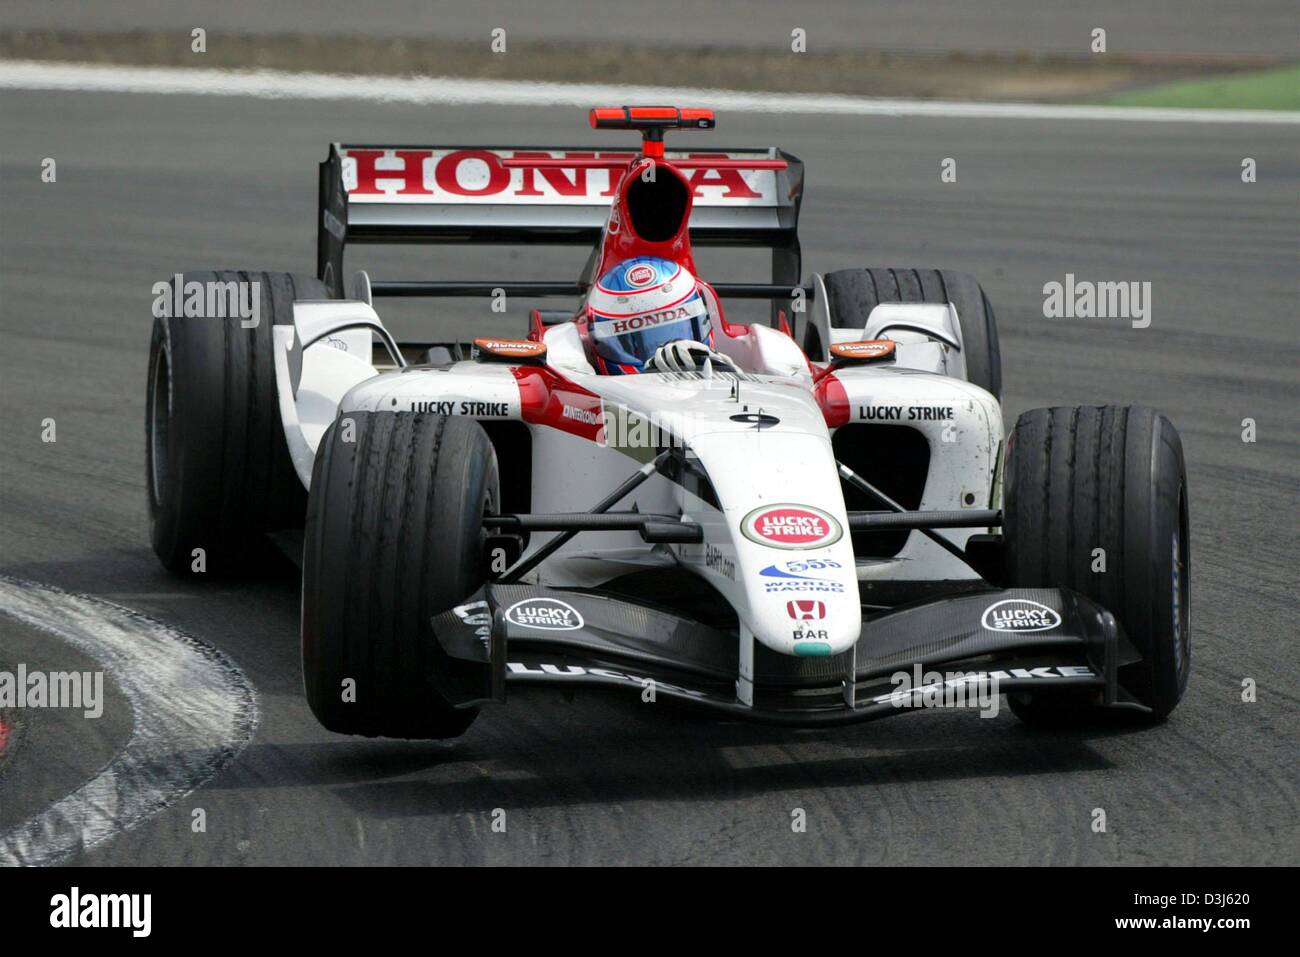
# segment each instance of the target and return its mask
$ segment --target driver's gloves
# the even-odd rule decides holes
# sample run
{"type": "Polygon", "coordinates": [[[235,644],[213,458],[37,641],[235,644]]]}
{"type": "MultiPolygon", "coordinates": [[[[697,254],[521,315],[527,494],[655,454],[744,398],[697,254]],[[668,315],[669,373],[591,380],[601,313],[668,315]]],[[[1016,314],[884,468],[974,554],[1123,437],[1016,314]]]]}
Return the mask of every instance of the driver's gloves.
{"type": "Polygon", "coordinates": [[[730,369],[735,369],[735,364],[731,359],[713,350],[705,344],[697,341],[683,339],[672,341],[658,348],[652,357],[645,363],[644,372],[677,372],[696,371],[706,359],[715,364],[720,364],[730,369]]]}

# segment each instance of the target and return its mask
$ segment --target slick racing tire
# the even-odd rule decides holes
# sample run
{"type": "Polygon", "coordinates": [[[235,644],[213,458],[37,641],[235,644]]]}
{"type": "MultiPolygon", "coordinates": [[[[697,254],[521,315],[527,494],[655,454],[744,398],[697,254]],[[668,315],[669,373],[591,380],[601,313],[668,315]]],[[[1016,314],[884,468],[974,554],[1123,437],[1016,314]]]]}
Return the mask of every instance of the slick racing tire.
{"type": "MultiPolygon", "coordinates": [[[[273,325],[291,324],[294,300],[329,298],[325,286],[313,277],[282,273],[224,271],[187,273],[182,276],[182,301],[187,284],[259,283],[260,305],[256,326],[244,329],[240,317],[157,316],[153,324],[146,402],[146,469],[152,545],[163,566],[176,573],[246,574],[265,568],[266,532],[301,528],[307,497],[290,461],[279,413],[273,358],[273,325]]],[[[168,313],[174,312],[174,278],[168,285],[168,313]]]]}
{"type": "Polygon", "coordinates": [[[323,436],[314,464],[304,539],[302,618],[302,660],[308,705],[323,726],[337,733],[415,739],[451,738],[462,734],[476,716],[477,708],[452,708],[430,683],[443,655],[432,630],[431,618],[464,600],[483,583],[484,515],[499,510],[500,496],[497,457],[483,428],[473,420],[407,412],[344,412],[323,436]]]}
{"type": "MultiPolygon", "coordinates": [[[[1186,473],[1180,437],[1170,420],[1151,408],[1105,406],[1038,409],[1021,414],[1008,440],[1004,493],[1005,577],[1009,587],[1061,587],[1083,594],[1114,614],[1142,660],[1119,669],[1119,685],[1150,710],[1151,719],[1161,720],[1175,708],[1187,686],[1191,662],[1189,619],[1190,545],[1186,473]]],[[[1009,695],[1014,712],[1029,723],[1062,724],[1081,718],[1091,709],[1068,697],[1009,695]]]]}
{"type": "MultiPolygon", "coordinates": [[[[824,275],[832,328],[865,328],[871,310],[880,303],[915,303],[954,304],[960,325],[968,380],[1001,399],[1000,349],[994,311],[980,284],[970,274],[950,270],[899,268],[865,268],[834,271],[824,275]]],[[[810,342],[805,347],[811,352],[819,352],[819,344],[810,342]]]]}

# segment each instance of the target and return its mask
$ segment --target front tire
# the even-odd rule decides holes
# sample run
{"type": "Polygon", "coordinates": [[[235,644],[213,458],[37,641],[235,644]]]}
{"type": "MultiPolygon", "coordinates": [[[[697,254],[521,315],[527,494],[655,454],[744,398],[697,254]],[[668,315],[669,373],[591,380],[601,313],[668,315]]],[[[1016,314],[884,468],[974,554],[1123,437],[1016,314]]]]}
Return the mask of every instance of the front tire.
{"type": "MultiPolygon", "coordinates": [[[[995,316],[988,298],[975,278],[965,272],[920,268],[867,268],[832,271],[824,276],[832,328],[864,329],[872,309],[880,303],[913,303],[954,304],[960,325],[968,381],[1001,398],[1000,350],[995,316]]],[[[819,354],[818,344],[809,342],[806,347],[810,354],[819,354]]]]}
{"type": "MultiPolygon", "coordinates": [[[[146,470],[152,546],[164,567],[178,575],[200,571],[233,574],[262,568],[265,532],[301,528],[307,497],[290,461],[278,407],[273,354],[273,326],[292,323],[294,300],[329,298],[325,286],[313,277],[289,274],[227,271],[185,273],[181,283],[259,283],[260,300],[257,326],[244,328],[239,317],[157,316],[153,323],[146,407],[146,470]],[[201,548],[204,563],[196,562],[201,548]]],[[[174,279],[167,294],[173,302],[174,279]]]]}
{"type": "MultiPolygon", "coordinates": [[[[1109,406],[1038,409],[1022,414],[1008,439],[1004,501],[1007,584],[1011,587],[1061,587],[1079,592],[1112,612],[1143,659],[1120,669],[1118,682],[1159,720],[1171,713],[1186,689],[1191,663],[1189,612],[1190,545],[1186,472],[1180,438],[1169,419],[1151,408],[1109,406]]],[[[1067,700],[1025,695],[1011,696],[1012,709],[1026,721],[1059,724],[1089,710],[1067,700]]]]}
{"type": "Polygon", "coordinates": [[[469,597],[483,582],[484,515],[499,511],[500,497],[497,458],[484,429],[474,420],[404,412],[344,412],[322,438],[314,464],[304,541],[302,624],[302,657],[307,701],[322,726],[337,733],[416,739],[446,738],[461,735],[477,715],[477,708],[454,708],[437,693],[430,678],[445,660],[431,627],[431,618],[469,597]]]}

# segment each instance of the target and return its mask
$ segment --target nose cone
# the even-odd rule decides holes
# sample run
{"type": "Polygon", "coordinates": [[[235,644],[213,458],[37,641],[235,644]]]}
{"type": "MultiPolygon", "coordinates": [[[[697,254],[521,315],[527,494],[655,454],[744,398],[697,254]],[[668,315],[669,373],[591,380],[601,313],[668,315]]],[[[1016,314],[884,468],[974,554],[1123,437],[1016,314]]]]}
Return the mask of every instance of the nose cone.
{"type": "Polygon", "coordinates": [[[861,632],[861,611],[853,553],[838,472],[822,412],[804,384],[746,379],[737,387],[729,376],[706,379],[666,380],[653,391],[648,383],[603,382],[602,389],[634,408],[637,402],[654,402],[644,413],[665,424],[698,459],[718,504],[693,517],[709,527],[708,539],[728,561],[728,573],[716,582],[758,642],[782,654],[806,656],[835,655],[853,646],[861,632]]]}
{"type": "Polygon", "coordinates": [[[830,656],[846,650],[857,641],[861,628],[861,613],[851,548],[847,545],[843,522],[819,509],[786,503],[775,506],[762,506],[740,523],[743,533],[748,526],[756,529],[755,537],[760,537],[767,528],[771,534],[786,534],[793,542],[805,542],[819,535],[817,547],[782,547],[777,554],[749,549],[740,564],[748,573],[745,577],[750,613],[746,621],[758,641],[780,653],[804,656],[830,656]]]}
{"type": "Polygon", "coordinates": [[[816,434],[767,434],[760,443],[747,436],[709,435],[698,443],[703,460],[720,464],[710,470],[736,552],[736,575],[744,600],[737,605],[740,616],[759,642],[780,653],[805,656],[835,655],[855,644],[861,631],[861,611],[854,558],[843,500],[829,441],[816,434]]]}

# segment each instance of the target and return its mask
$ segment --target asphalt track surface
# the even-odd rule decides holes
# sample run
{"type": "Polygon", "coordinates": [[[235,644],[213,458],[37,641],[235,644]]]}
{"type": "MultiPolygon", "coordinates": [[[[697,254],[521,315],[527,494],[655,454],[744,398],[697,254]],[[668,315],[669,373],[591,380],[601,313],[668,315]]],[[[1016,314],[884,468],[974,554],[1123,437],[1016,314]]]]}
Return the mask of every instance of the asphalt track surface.
{"type": "MultiPolygon", "coordinates": [[[[1008,423],[1024,408],[1063,403],[1146,402],[1168,411],[1181,432],[1189,464],[1193,533],[1193,675],[1184,704],[1159,728],[1048,734],[1026,731],[1009,712],[987,721],[970,712],[927,712],[836,730],[794,731],[727,723],[643,704],[631,693],[520,696],[483,714],[462,739],[444,743],[381,742],[332,736],[317,727],[302,698],[297,645],[298,589],[293,572],[263,582],[175,581],[160,569],[147,543],[142,422],[153,281],[190,267],[309,269],[314,261],[315,168],[329,140],[601,144],[575,109],[439,108],[171,96],[6,92],[0,98],[0,573],[127,605],[207,644],[248,677],[259,714],[253,740],[202,788],[70,860],[94,864],[321,863],[815,863],[925,864],[1300,863],[1296,626],[1297,455],[1297,253],[1300,249],[1300,132],[1292,126],[724,115],[709,144],[782,144],[808,163],[803,232],[808,270],[868,265],[937,265],[974,271],[999,309],[1008,423]],[[1146,330],[1115,320],[1045,320],[1042,285],[1069,273],[1082,279],[1151,281],[1154,319],[1146,330]],[[958,160],[958,183],[939,184],[942,158],[958,160]],[[1242,157],[1258,161],[1258,183],[1240,182],[1242,157]],[[57,183],[41,183],[41,158],[57,159],[57,183]],[[57,420],[57,442],[40,441],[44,418],[57,420]],[[1258,441],[1242,442],[1242,419],[1255,419],[1258,441]],[[1258,702],[1241,702],[1243,679],[1257,683],[1258,702]],[[793,809],[807,812],[806,833],[791,831],[793,809]],[[1093,809],[1106,810],[1107,832],[1092,831],[1093,809]],[[194,809],[206,811],[206,833],[191,832],[194,809]],[[506,833],[490,828],[496,808],[506,810],[506,833]]],[[[98,772],[133,734],[128,692],[150,676],[109,674],[104,718],[88,721],[67,711],[23,711],[0,762],[0,837],[98,772]]],[[[579,252],[404,250],[352,257],[382,277],[569,276],[579,252]]],[[[0,612],[0,667],[90,667],[82,651],[0,612]]],[[[456,315],[437,305],[403,307],[393,320],[400,335],[452,333],[466,324],[493,334],[523,329],[522,312],[503,318],[471,304],[456,315]]],[[[708,258],[703,270],[715,280],[755,263],[708,258]]]]}
{"type": "Polygon", "coordinates": [[[115,0],[110,4],[87,4],[78,0],[5,0],[4,27],[13,30],[72,30],[80,32],[175,31],[183,37],[195,26],[222,33],[360,35],[383,38],[434,35],[442,39],[487,43],[493,29],[505,28],[510,43],[547,42],[557,44],[616,41],[647,46],[789,49],[792,29],[805,29],[810,50],[857,50],[960,51],[970,54],[1088,54],[1093,28],[1105,28],[1110,53],[1250,55],[1294,58],[1300,54],[1296,0],[926,0],[800,0],[712,0],[704,4],[687,0],[609,0],[594,8],[590,0],[474,0],[276,0],[228,0],[216,6],[208,0],[115,0]]]}

